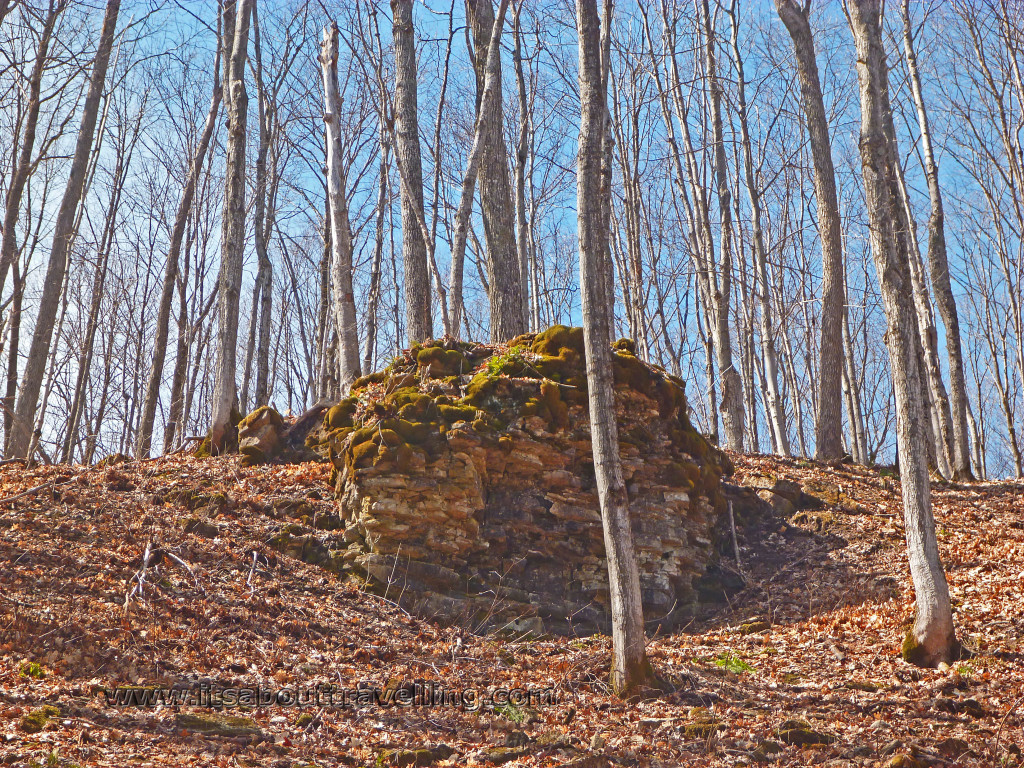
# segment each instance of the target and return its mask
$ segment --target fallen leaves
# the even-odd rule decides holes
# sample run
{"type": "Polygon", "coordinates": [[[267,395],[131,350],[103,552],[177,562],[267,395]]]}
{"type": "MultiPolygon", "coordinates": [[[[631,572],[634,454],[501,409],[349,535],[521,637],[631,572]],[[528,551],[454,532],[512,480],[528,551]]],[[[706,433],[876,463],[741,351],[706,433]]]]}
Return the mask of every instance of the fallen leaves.
{"type": "MultiPolygon", "coordinates": [[[[1024,486],[1008,483],[934,487],[935,511],[960,633],[977,655],[941,670],[917,670],[898,658],[900,629],[913,610],[898,496],[892,484],[863,467],[830,469],[807,463],[734,455],[738,478],[769,475],[835,497],[809,516],[769,520],[737,531],[746,586],[711,607],[685,631],[651,639],[648,651],[657,670],[676,687],[671,695],[625,703],[607,696],[608,637],[515,642],[445,629],[341,582],[321,569],[270,551],[265,543],[299,517],[330,519],[329,468],[316,464],[239,468],[236,459],[197,460],[180,456],[107,468],[4,467],[0,480],[0,753],[24,764],[56,752],[59,765],[247,765],[252,766],[405,764],[576,766],[889,765],[1019,765],[1024,738],[1019,707],[1024,686],[1018,642],[1024,623],[1024,530],[1018,525],[1024,486]],[[405,681],[433,682],[455,691],[556,686],[559,703],[535,708],[256,708],[220,713],[197,708],[120,708],[107,705],[103,690],[118,686],[368,686],[382,690],[405,681]],[[246,735],[225,735],[188,719],[220,715],[245,718],[246,735]],[[20,723],[46,706],[56,708],[33,733],[20,723]],[[143,597],[124,605],[142,567],[147,546],[143,597]]],[[[326,548],[343,547],[343,531],[313,530],[326,548]]]]}

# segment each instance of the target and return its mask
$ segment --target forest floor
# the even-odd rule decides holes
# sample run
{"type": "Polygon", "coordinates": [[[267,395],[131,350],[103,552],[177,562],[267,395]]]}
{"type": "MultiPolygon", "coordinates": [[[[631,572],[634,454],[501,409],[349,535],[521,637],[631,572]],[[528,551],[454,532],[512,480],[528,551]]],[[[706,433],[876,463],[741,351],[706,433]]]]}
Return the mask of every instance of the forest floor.
{"type": "Polygon", "coordinates": [[[648,650],[657,671],[676,685],[675,692],[646,700],[618,701],[606,689],[610,639],[516,641],[469,635],[409,616],[392,603],[343,584],[318,567],[275,554],[265,543],[300,510],[313,515],[332,511],[327,465],[239,467],[237,458],[202,460],[178,456],[106,467],[0,467],[0,765],[73,766],[180,765],[253,766],[517,765],[526,766],[806,766],[1022,765],[1024,672],[1019,641],[1024,621],[1024,484],[936,486],[933,497],[941,552],[948,571],[958,630],[974,656],[941,670],[919,670],[900,660],[900,642],[913,608],[897,485],[874,470],[734,455],[739,481],[759,474],[832,485],[841,495],[830,508],[769,519],[740,532],[740,560],[746,586],[711,614],[681,631],[651,639],[648,650]],[[283,706],[232,709],[236,719],[210,718],[211,709],[175,706],[134,707],[109,704],[105,692],[119,686],[309,688],[326,685],[383,689],[396,680],[435,681],[449,691],[554,688],[556,702],[477,707],[283,706]]]}

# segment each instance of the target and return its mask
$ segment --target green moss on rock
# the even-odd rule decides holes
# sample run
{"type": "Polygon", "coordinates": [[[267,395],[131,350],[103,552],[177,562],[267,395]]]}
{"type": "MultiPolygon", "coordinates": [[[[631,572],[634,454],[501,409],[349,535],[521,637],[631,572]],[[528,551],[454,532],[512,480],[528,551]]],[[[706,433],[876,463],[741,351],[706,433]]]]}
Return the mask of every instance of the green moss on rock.
{"type": "Polygon", "coordinates": [[[51,719],[60,715],[60,710],[56,706],[50,705],[45,705],[24,715],[19,722],[19,726],[23,732],[31,734],[38,733],[44,729],[51,719]]]}

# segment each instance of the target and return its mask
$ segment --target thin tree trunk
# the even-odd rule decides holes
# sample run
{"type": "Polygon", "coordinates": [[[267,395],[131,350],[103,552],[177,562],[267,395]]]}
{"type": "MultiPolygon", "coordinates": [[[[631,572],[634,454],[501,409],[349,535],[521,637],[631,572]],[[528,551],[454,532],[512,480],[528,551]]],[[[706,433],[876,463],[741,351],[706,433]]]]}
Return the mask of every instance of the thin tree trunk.
{"type": "Polygon", "coordinates": [[[767,405],[768,417],[781,455],[789,457],[791,452],[784,408],[779,389],[777,357],[774,344],[774,324],[767,268],[767,252],[762,226],[760,194],[755,177],[753,151],[748,126],[743,66],[738,37],[737,0],[733,0],[730,10],[732,25],[732,46],[737,75],[737,107],[739,115],[743,156],[744,177],[751,206],[755,269],[761,309],[759,330],[767,391],[767,405]]]}
{"type": "Polygon", "coordinates": [[[522,287],[523,313],[529,328],[531,321],[531,302],[530,298],[531,274],[529,262],[529,233],[526,203],[526,182],[529,142],[529,109],[525,75],[523,65],[520,19],[525,3],[520,2],[513,17],[513,61],[518,92],[519,112],[518,140],[516,151],[515,176],[516,211],[516,239],[522,287]]]}
{"type": "Polygon", "coordinates": [[[722,416],[726,445],[731,450],[742,451],[744,443],[744,411],[741,375],[734,365],[730,329],[732,262],[732,222],[731,201],[721,104],[722,87],[717,74],[715,55],[715,38],[708,0],[702,0],[705,57],[713,135],[715,176],[721,226],[718,292],[715,296],[715,316],[714,328],[722,397],[720,408],[722,416]]]}
{"type": "Polygon", "coordinates": [[[433,327],[425,227],[423,223],[424,213],[422,171],[418,125],[417,88],[417,72],[413,18],[413,0],[391,0],[395,62],[395,90],[394,99],[395,151],[403,181],[401,188],[401,221],[407,337],[409,345],[433,337],[433,327]]]}
{"type": "Polygon", "coordinates": [[[950,661],[958,652],[947,583],[939,555],[930,501],[929,476],[922,443],[924,430],[918,363],[914,347],[916,320],[910,292],[907,221],[895,181],[898,153],[895,146],[878,0],[863,0],[848,4],[851,26],[856,43],[862,117],[860,146],[873,249],[888,326],[886,337],[896,398],[898,447],[906,532],[911,573],[916,597],[915,621],[903,644],[903,657],[914,664],[931,666],[950,661]]]}
{"type": "Polygon", "coordinates": [[[476,129],[480,140],[478,179],[490,286],[490,335],[492,341],[506,341],[525,332],[527,327],[523,297],[523,283],[515,234],[515,213],[508,167],[508,154],[503,133],[503,99],[501,81],[500,25],[496,25],[492,0],[467,0],[466,9],[476,51],[475,63],[479,106],[476,129]],[[483,98],[487,86],[493,89],[486,103],[483,98]]]}
{"type": "Polygon", "coordinates": [[[375,235],[366,318],[366,341],[362,367],[367,373],[373,369],[377,340],[377,316],[381,290],[381,264],[383,254],[385,207],[391,205],[388,193],[389,167],[388,159],[390,147],[385,134],[382,130],[380,138],[380,158],[375,235]]]}
{"type": "Polygon", "coordinates": [[[897,163],[896,176],[908,226],[907,235],[909,247],[909,272],[917,315],[923,371],[927,373],[927,382],[922,382],[928,396],[927,404],[932,425],[934,464],[943,477],[952,478],[951,462],[953,447],[950,406],[940,367],[937,333],[927,284],[925,280],[911,204],[902,169],[897,163]]]}
{"type": "Polygon", "coordinates": [[[8,271],[17,257],[17,246],[16,227],[21,211],[21,203],[25,187],[33,169],[32,159],[39,116],[41,84],[48,59],[49,47],[56,19],[66,6],[66,2],[59,2],[51,7],[45,18],[32,71],[28,79],[28,102],[20,148],[16,162],[12,169],[6,196],[0,248],[0,295],[2,295],[8,271]]]}
{"type": "Polygon", "coordinates": [[[823,281],[822,286],[821,331],[815,436],[815,456],[820,460],[838,459],[842,453],[842,420],[843,320],[846,310],[843,300],[843,261],[839,210],[827,115],[822,94],[812,34],[808,18],[810,2],[801,4],[796,0],[775,0],[777,11],[788,30],[793,42],[814,166],[814,181],[822,255],[823,281]]]}
{"type": "Polygon", "coordinates": [[[114,175],[114,186],[99,247],[99,253],[92,288],[92,294],[86,323],[86,327],[71,408],[60,459],[61,463],[72,463],[79,425],[84,411],[88,377],[91,371],[96,332],[99,322],[110,251],[113,247],[117,216],[125,172],[130,161],[132,151],[123,152],[123,148],[119,148],[114,175]]]}
{"type": "Polygon", "coordinates": [[[8,364],[6,375],[5,395],[3,400],[4,422],[4,444],[5,452],[9,443],[12,428],[16,394],[18,381],[18,366],[22,309],[25,283],[21,278],[18,261],[14,261],[12,274],[13,282],[13,290],[11,310],[9,320],[10,326],[8,344],[8,364]]]}
{"type": "MultiPolygon", "coordinates": [[[[483,64],[484,82],[480,95],[477,119],[475,123],[473,141],[466,163],[459,203],[453,225],[451,269],[451,314],[452,332],[457,336],[465,310],[462,297],[463,287],[464,260],[474,193],[481,163],[485,153],[485,123],[484,116],[493,111],[493,101],[501,95],[498,86],[500,46],[488,47],[487,56],[483,64]]],[[[489,36],[499,40],[509,0],[501,0],[489,36]]],[[[492,310],[498,305],[488,289],[492,310]]],[[[491,285],[492,280],[488,278],[487,285],[491,285]]]]}
{"type": "Polygon", "coordinates": [[[339,31],[336,22],[324,28],[323,41],[320,58],[325,98],[324,118],[327,137],[327,181],[331,222],[333,301],[335,324],[339,337],[338,376],[342,394],[346,394],[351,384],[360,374],[358,332],[352,278],[353,260],[349,213],[342,167],[342,153],[340,115],[340,97],[338,79],[338,59],[339,31]]]}
{"type": "Polygon", "coordinates": [[[913,40],[908,0],[902,2],[904,29],[904,47],[912,93],[917,112],[931,207],[928,226],[929,238],[927,253],[935,302],[944,326],[949,373],[953,452],[951,458],[954,480],[972,480],[970,441],[968,427],[968,414],[969,406],[963,360],[958,312],[951,285],[944,233],[944,211],[936,161],[913,40]]]}
{"type": "MultiPolygon", "coordinates": [[[[214,68],[213,92],[206,120],[196,148],[175,217],[170,239],[164,277],[158,306],[153,353],[140,424],[135,447],[136,458],[148,458],[151,448],[155,417],[167,348],[170,316],[176,280],[178,279],[180,252],[202,167],[215,129],[222,93],[220,74],[222,43],[219,38],[214,68]]],[[[224,15],[226,23],[229,10],[225,9],[224,15]]]]}
{"type": "Polygon", "coordinates": [[[223,211],[221,262],[218,280],[218,324],[214,389],[212,395],[212,419],[210,435],[210,451],[216,454],[231,451],[237,438],[233,418],[237,401],[236,378],[237,328],[245,239],[245,155],[248,99],[244,80],[251,9],[255,0],[238,0],[230,57],[228,63],[229,76],[224,79],[227,92],[228,131],[226,159],[225,193],[223,211]]]}
{"type": "Polygon", "coordinates": [[[270,331],[273,293],[273,267],[268,254],[268,243],[274,227],[276,178],[276,158],[270,157],[275,118],[275,105],[263,82],[262,51],[258,10],[254,2],[252,13],[252,24],[254,56],[254,69],[258,101],[259,142],[255,167],[254,212],[253,218],[254,242],[258,264],[251,308],[249,343],[247,348],[240,409],[245,412],[249,406],[249,389],[252,363],[255,359],[254,407],[267,404],[270,331]]]}
{"type": "Polygon", "coordinates": [[[600,275],[605,268],[608,228],[600,196],[604,138],[607,113],[605,82],[601,77],[600,22],[596,0],[577,0],[577,19],[579,35],[579,83],[581,107],[577,184],[581,290],[594,467],[601,509],[611,597],[613,656],[610,678],[613,691],[621,696],[652,682],[653,672],[646,655],[640,583],[630,524],[628,503],[619,454],[609,332],[611,311],[600,275]]]}
{"type": "Polygon", "coordinates": [[[107,0],[100,40],[90,77],[89,88],[83,109],[81,124],[66,188],[58,213],[33,339],[18,397],[9,450],[10,456],[27,458],[32,440],[33,425],[50,349],[71,242],[75,236],[77,212],[83,194],[98,114],[117,22],[120,0],[107,0]]]}

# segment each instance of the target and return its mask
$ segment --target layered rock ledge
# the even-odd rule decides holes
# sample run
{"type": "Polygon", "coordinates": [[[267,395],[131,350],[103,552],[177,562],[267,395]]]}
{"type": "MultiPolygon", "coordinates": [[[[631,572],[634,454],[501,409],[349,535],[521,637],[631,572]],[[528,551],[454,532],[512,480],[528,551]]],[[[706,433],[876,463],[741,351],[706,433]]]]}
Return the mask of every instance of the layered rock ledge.
{"type": "MultiPolygon", "coordinates": [[[[329,409],[307,443],[331,461],[345,547],[317,554],[334,571],[361,579],[371,589],[424,616],[465,625],[475,630],[583,634],[611,629],[603,535],[591,453],[582,329],[556,326],[540,334],[527,334],[499,347],[445,340],[411,348],[382,371],[356,381],[349,398],[329,409]]],[[[689,422],[683,381],[636,358],[631,341],[613,344],[619,434],[647,620],[668,629],[693,614],[697,598],[695,587],[712,555],[712,530],[718,517],[721,475],[732,470],[727,457],[708,444],[689,422]]],[[[310,544],[285,532],[275,544],[286,551],[310,544]]]]}

